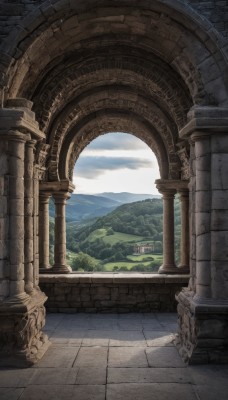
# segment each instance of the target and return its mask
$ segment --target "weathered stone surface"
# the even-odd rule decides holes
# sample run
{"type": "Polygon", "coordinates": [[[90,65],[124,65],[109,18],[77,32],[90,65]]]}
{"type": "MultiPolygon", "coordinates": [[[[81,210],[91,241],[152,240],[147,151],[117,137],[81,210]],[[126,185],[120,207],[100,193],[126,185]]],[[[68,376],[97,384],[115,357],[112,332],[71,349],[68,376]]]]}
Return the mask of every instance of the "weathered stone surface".
{"type": "Polygon", "coordinates": [[[109,353],[108,366],[111,367],[147,367],[148,365],[147,359],[145,351],[145,348],[141,347],[119,347],[117,348],[110,348],[109,353]]]}
{"type": "MultiPolygon", "coordinates": [[[[182,287],[188,285],[188,276],[172,276],[160,279],[161,275],[151,275],[137,274],[137,281],[135,282],[134,275],[125,275],[123,280],[109,277],[107,282],[106,275],[98,276],[98,281],[95,274],[91,274],[87,276],[72,274],[67,277],[62,276],[62,280],[50,275],[44,275],[40,276],[40,284],[42,289],[48,297],[47,306],[48,309],[55,307],[60,311],[62,307],[63,311],[76,309],[81,312],[86,312],[86,309],[90,308],[90,312],[113,312],[118,311],[122,312],[147,311],[174,311],[176,307],[175,297],[175,293],[181,290],[182,287]],[[82,283],[87,281],[89,283],[82,283]],[[140,293],[135,294],[136,291],[140,293]]],[[[161,325],[156,321],[150,321],[153,326],[157,325],[157,329],[161,331],[161,325]]]]}
{"type": "Polygon", "coordinates": [[[139,399],[150,400],[152,394],[157,399],[161,398],[165,400],[171,399],[174,400],[178,400],[179,398],[183,398],[187,400],[197,400],[193,389],[191,385],[185,384],[179,385],[172,383],[164,384],[152,383],[150,384],[146,383],[142,385],[137,383],[129,384],[123,383],[125,384],[118,385],[112,384],[108,385],[107,395],[108,400],[112,400],[125,398],[127,400],[137,400],[139,399]]]}

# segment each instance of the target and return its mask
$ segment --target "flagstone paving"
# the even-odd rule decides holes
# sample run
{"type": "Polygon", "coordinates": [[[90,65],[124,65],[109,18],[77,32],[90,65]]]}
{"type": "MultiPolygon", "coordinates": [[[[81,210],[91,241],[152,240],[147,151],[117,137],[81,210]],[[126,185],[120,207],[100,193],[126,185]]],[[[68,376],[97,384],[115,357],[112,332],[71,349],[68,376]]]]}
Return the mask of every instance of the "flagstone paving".
{"type": "Polygon", "coordinates": [[[41,361],[31,368],[25,369],[0,368],[0,400],[6,400],[149,400],[228,400],[228,366],[215,365],[187,366],[181,359],[173,343],[177,317],[172,314],[49,314],[47,318],[46,331],[53,343],[41,361]]]}

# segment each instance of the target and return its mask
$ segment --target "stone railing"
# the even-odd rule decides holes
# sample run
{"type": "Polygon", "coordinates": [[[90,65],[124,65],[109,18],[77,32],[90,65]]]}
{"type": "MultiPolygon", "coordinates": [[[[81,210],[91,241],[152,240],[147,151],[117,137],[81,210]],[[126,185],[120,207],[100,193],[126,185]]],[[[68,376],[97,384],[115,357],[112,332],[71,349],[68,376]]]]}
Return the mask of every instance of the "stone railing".
{"type": "Polygon", "coordinates": [[[175,294],[188,285],[189,275],[183,275],[135,274],[122,274],[118,273],[114,274],[92,274],[44,275],[40,275],[40,287],[48,297],[46,307],[49,312],[110,312],[171,312],[176,310],[176,305],[175,294]]]}

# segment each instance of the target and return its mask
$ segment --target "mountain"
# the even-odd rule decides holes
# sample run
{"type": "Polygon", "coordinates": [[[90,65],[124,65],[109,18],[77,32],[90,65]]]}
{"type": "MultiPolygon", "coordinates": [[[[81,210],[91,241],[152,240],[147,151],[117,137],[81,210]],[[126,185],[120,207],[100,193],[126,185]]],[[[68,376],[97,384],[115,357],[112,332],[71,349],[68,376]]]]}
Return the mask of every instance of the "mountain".
{"type": "Polygon", "coordinates": [[[161,197],[161,195],[143,194],[132,193],[126,192],[115,193],[109,192],[104,192],[97,195],[100,196],[111,199],[112,200],[118,201],[120,203],[124,204],[129,203],[146,200],[147,199],[151,199],[155,198],[160,199],[161,197]]]}
{"type": "MultiPolygon", "coordinates": [[[[105,215],[119,206],[119,202],[108,198],[95,195],[72,194],[71,198],[67,201],[66,212],[66,222],[80,221],[105,215]]],[[[54,217],[55,213],[54,204],[51,200],[49,211],[51,217],[54,217]]]]}
{"type": "Polygon", "coordinates": [[[111,212],[104,216],[98,218],[91,224],[77,229],[72,225],[68,225],[67,234],[67,245],[69,250],[77,252],[81,251],[88,254],[93,257],[103,260],[112,256],[117,252],[129,254],[132,254],[134,242],[143,241],[153,241],[161,243],[162,237],[162,220],[163,208],[161,199],[147,199],[147,200],[121,205],[111,212]]]}
{"type": "MultiPolygon", "coordinates": [[[[130,203],[143,200],[150,198],[161,198],[158,196],[147,194],[136,194],[124,192],[122,193],[107,193],[109,192],[95,195],[76,194],[72,194],[71,198],[67,201],[66,212],[66,222],[81,222],[87,220],[92,219],[106,215],[112,211],[121,204],[130,203]]],[[[50,216],[52,219],[55,215],[54,203],[51,200],[49,211],[50,216]]]]}

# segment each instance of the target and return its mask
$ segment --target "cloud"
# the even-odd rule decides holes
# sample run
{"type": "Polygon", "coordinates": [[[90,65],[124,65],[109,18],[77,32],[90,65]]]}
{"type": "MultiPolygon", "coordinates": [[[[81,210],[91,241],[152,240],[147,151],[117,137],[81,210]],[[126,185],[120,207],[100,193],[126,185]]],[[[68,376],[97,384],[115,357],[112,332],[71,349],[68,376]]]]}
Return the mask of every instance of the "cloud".
{"type": "Polygon", "coordinates": [[[123,169],[136,170],[143,168],[152,168],[153,164],[152,160],[147,159],[143,159],[132,157],[107,157],[87,156],[83,156],[85,157],[80,157],[75,166],[75,175],[88,179],[93,179],[99,176],[104,174],[108,171],[115,171],[123,169]]]}
{"type": "Polygon", "coordinates": [[[94,140],[87,146],[86,151],[103,150],[135,150],[135,151],[147,148],[147,145],[141,140],[134,136],[133,135],[120,132],[115,132],[117,133],[111,133],[103,135],[94,140]]]}

